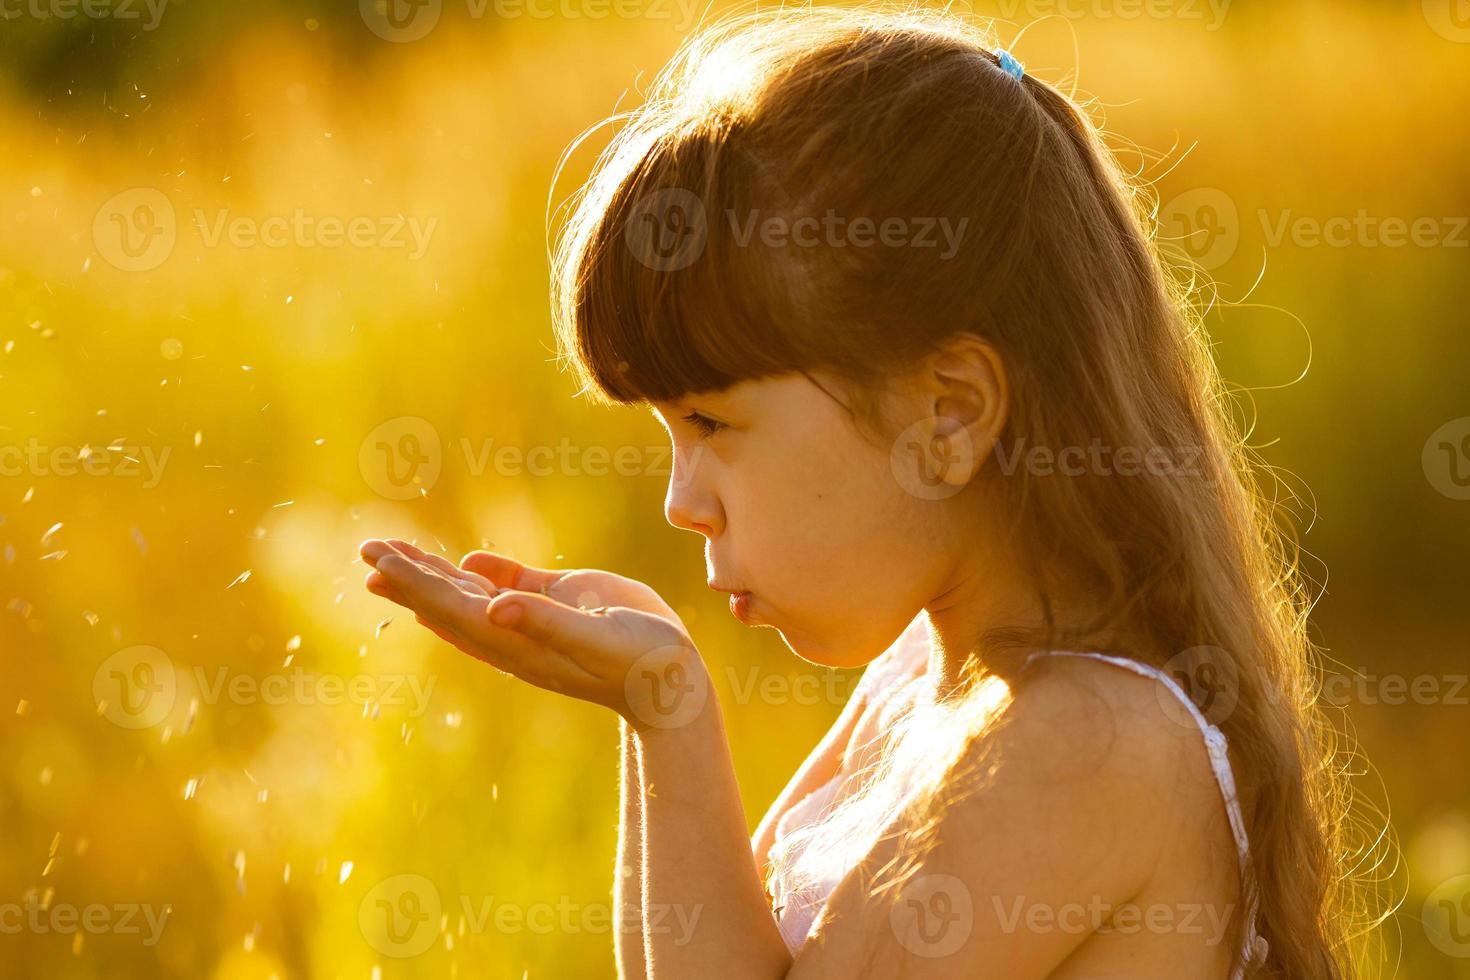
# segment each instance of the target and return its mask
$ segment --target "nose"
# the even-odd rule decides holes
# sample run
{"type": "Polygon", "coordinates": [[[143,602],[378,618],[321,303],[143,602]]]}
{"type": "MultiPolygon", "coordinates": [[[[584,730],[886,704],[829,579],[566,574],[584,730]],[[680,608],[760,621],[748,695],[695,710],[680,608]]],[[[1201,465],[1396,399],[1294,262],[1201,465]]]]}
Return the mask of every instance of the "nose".
{"type": "Polygon", "coordinates": [[[719,499],[706,479],[702,479],[701,469],[696,463],[700,455],[697,446],[687,449],[675,448],[673,456],[673,466],[666,494],[664,508],[667,521],[673,526],[695,532],[709,538],[717,534],[723,522],[722,508],[719,499]]]}

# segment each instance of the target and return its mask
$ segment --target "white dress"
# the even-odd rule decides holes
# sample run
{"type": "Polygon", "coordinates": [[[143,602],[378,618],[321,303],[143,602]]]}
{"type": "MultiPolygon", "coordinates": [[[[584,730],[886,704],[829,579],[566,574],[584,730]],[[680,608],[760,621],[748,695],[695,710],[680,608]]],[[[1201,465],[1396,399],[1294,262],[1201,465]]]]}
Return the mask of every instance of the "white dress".
{"type": "MultiPolygon", "coordinates": [[[[793,956],[798,952],[830,895],[863,854],[849,854],[850,863],[814,877],[808,873],[799,887],[791,870],[803,854],[804,840],[796,832],[828,814],[845,778],[840,773],[791,806],[778,821],[771,850],[771,869],[767,880],[777,924],[793,956]]],[[[1201,730],[1213,772],[1219,786],[1237,849],[1243,882],[1249,858],[1249,845],[1224,733],[1208,721],[1177,683],[1160,669],[1139,662],[1095,652],[1055,651],[1032,656],[1070,656],[1098,660],[1160,682],[1182,703],[1201,730]]],[[[907,702],[918,695],[931,650],[925,614],[921,613],[887,651],[870,663],[853,694],[867,693],[870,704],[907,702]]],[[[1241,980],[1248,966],[1260,965],[1267,951],[1266,940],[1257,934],[1253,900],[1247,912],[1241,952],[1231,980],[1241,980]]],[[[897,791],[900,800],[913,787],[904,777],[908,768],[894,771],[901,784],[897,791]]]]}

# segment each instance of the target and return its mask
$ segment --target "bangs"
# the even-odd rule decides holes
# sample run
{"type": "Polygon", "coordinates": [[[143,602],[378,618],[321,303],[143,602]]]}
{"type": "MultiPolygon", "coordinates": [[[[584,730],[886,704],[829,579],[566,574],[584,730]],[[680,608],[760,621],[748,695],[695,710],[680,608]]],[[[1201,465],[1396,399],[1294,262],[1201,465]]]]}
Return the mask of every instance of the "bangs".
{"type": "Polygon", "coordinates": [[[920,14],[898,17],[804,8],[787,14],[751,15],[705,30],[658,76],[644,105],[617,118],[621,126],[570,203],[552,253],[553,313],[560,357],[592,399],[614,403],[676,401],[691,393],[719,391],[745,380],[823,369],[845,380],[866,384],[929,348],[927,332],[910,328],[917,295],[933,323],[968,323],[972,297],[1003,267],[981,253],[1008,245],[1005,235],[970,243],[963,274],[929,240],[899,249],[920,227],[927,236],[941,216],[972,221],[964,192],[939,193],[954,174],[995,156],[998,143],[984,135],[1023,108],[1011,79],[983,57],[976,41],[920,14]],[[934,92],[978,84],[998,86],[1003,107],[969,130],[958,125],[955,107],[934,92]],[[874,244],[874,224],[899,222],[898,240],[874,244]],[[868,221],[867,243],[842,231],[848,221],[868,221]],[[974,284],[965,296],[943,286],[958,279],[974,284]]]}
{"type": "Polygon", "coordinates": [[[809,329],[798,319],[800,310],[817,309],[811,257],[762,242],[757,222],[769,212],[753,203],[757,193],[770,205],[751,155],[731,147],[732,122],[708,119],[696,132],[642,134],[616,144],[579,202],[557,256],[558,336],[584,389],[607,403],[676,401],[691,393],[722,390],[741,381],[818,367],[809,329]]]}

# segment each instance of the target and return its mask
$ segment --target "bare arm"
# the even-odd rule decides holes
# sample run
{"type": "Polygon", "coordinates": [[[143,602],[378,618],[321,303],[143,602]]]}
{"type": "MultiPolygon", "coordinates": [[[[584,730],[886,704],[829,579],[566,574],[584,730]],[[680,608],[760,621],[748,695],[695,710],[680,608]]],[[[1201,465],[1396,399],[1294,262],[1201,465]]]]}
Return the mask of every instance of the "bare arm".
{"type": "Polygon", "coordinates": [[[625,719],[620,721],[620,821],[613,892],[614,943],[619,980],[647,980],[642,893],[643,885],[644,827],[642,801],[643,794],[637,741],[625,719]]]}
{"type": "MultiPolygon", "coordinates": [[[[717,698],[711,692],[696,715],[676,727],[646,727],[638,732],[646,791],[645,912],[651,976],[657,980],[690,978],[776,978],[784,976],[792,961],[768,904],[757,871],[717,698]]],[[[691,682],[709,691],[708,675],[697,658],[689,665],[691,682]]]]}

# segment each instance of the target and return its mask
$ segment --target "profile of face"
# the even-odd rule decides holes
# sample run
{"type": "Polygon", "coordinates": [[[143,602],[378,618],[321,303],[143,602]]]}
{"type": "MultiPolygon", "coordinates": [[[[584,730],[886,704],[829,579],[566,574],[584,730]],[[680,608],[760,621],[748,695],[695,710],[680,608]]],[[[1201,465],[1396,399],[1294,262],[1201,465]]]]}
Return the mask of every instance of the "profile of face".
{"type": "Polygon", "coordinates": [[[799,372],[764,378],[651,406],[672,437],[675,460],[664,505],[670,524],[703,535],[709,585],[732,593],[731,610],[747,624],[774,627],[793,651],[810,662],[836,667],[860,667],[888,648],[919,611],[944,592],[957,575],[973,574],[984,504],[975,476],[993,444],[1005,415],[1005,379],[992,350],[972,350],[935,358],[891,405],[886,417],[899,420],[890,434],[864,432],[832,394],[842,390],[834,380],[813,372],[820,386],[799,372]]]}

